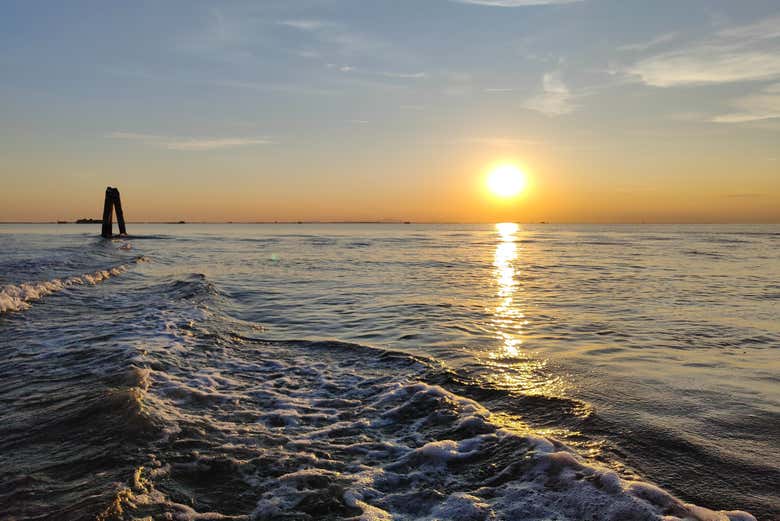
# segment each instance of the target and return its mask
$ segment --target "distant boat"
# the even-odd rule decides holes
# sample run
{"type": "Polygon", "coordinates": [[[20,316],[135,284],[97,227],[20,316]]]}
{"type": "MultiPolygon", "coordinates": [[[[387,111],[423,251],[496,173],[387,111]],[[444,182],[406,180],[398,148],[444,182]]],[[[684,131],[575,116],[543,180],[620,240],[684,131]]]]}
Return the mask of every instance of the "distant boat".
{"type": "Polygon", "coordinates": [[[58,219],[57,224],[68,224],[68,221],[63,220],[59,220],[58,219]]]}
{"type": "Polygon", "coordinates": [[[78,224],[98,224],[102,223],[102,220],[90,218],[82,218],[75,221],[78,224]]]}

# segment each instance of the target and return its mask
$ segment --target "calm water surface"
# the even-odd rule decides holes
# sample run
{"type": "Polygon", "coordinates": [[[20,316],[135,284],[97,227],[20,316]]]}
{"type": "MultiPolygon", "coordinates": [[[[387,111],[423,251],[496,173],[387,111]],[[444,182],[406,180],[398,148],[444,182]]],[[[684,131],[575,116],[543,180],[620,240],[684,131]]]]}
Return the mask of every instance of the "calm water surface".
{"type": "Polygon", "coordinates": [[[168,515],[191,520],[204,513],[235,519],[393,517],[399,519],[648,519],[690,515],[686,502],[717,510],[746,510],[762,520],[780,517],[780,226],[283,225],[131,225],[131,238],[109,241],[97,239],[97,225],[0,225],[0,518],[104,519],[168,515]]]}

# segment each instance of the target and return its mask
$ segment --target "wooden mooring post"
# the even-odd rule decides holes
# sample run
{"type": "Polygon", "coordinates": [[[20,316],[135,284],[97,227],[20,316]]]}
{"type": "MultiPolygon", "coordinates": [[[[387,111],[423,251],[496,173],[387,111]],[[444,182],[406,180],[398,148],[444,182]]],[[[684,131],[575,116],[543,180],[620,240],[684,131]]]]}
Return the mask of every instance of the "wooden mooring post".
{"type": "Polygon", "coordinates": [[[106,188],[103,214],[101,236],[105,238],[110,238],[113,236],[112,221],[114,209],[116,212],[120,235],[127,235],[121,201],[119,192],[117,188],[108,187],[106,188]]]}

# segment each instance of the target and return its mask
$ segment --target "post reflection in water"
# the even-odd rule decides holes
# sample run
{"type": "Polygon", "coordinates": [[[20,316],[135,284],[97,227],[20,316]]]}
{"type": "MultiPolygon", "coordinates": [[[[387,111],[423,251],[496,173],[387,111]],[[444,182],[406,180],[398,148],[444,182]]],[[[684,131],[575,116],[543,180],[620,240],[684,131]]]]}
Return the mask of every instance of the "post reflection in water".
{"type": "Polygon", "coordinates": [[[493,385],[503,388],[550,396],[561,395],[565,387],[563,379],[544,370],[547,364],[546,360],[540,359],[523,349],[523,340],[529,322],[525,315],[522,301],[520,297],[522,290],[517,239],[520,228],[516,223],[500,223],[495,226],[499,237],[493,261],[497,301],[495,308],[491,310],[492,316],[490,322],[495,335],[500,341],[500,345],[489,354],[489,364],[493,370],[492,374],[488,377],[493,385]]]}

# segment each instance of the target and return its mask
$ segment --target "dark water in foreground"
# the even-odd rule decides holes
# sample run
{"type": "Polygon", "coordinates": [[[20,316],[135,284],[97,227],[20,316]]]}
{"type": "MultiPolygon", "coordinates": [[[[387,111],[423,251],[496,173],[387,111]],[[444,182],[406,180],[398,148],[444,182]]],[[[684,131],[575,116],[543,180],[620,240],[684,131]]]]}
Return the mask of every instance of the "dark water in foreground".
{"type": "Polygon", "coordinates": [[[747,519],[780,517],[780,226],[606,226],[322,225],[132,225],[129,240],[101,241],[94,226],[0,225],[0,519],[508,519],[541,520],[747,519]]]}

